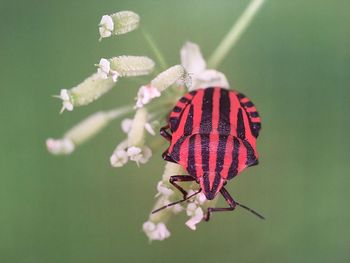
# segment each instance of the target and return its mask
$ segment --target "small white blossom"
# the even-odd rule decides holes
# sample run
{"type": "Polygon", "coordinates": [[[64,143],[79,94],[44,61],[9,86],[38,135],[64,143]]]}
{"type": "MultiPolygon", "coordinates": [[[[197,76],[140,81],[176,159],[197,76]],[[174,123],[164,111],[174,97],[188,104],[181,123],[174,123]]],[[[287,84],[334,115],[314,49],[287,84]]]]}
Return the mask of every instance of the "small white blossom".
{"type": "Polygon", "coordinates": [[[157,185],[157,189],[158,193],[157,192],[156,197],[160,196],[161,195],[165,196],[169,196],[173,194],[175,192],[167,186],[163,181],[159,181],[157,185]]]}
{"type": "Polygon", "coordinates": [[[116,150],[112,155],[110,158],[110,162],[113,167],[121,167],[127,163],[128,159],[128,155],[126,151],[124,150],[116,150]]]}
{"type": "Polygon", "coordinates": [[[136,107],[139,108],[140,108],[149,103],[153,98],[160,97],[161,94],[158,89],[152,86],[148,85],[146,86],[141,86],[138,92],[137,97],[136,107]]]}
{"type": "Polygon", "coordinates": [[[74,110],[72,109],[74,108],[72,99],[69,94],[67,89],[62,89],[60,92],[59,98],[62,100],[62,108],[60,112],[62,113],[65,110],[70,111],[74,110]]]}
{"type": "Polygon", "coordinates": [[[98,65],[98,70],[97,70],[100,75],[102,79],[107,79],[108,77],[109,71],[110,73],[110,63],[107,59],[103,58],[102,57],[98,65]]]}
{"type": "Polygon", "coordinates": [[[219,86],[224,88],[228,88],[229,86],[228,82],[224,74],[218,71],[211,69],[206,69],[206,63],[201,53],[199,46],[195,43],[187,42],[182,48],[180,53],[181,57],[181,62],[183,66],[186,70],[191,76],[192,83],[190,84],[191,86],[189,90],[194,90],[200,88],[205,88],[213,86],[219,86]]]}
{"type": "Polygon", "coordinates": [[[174,214],[176,214],[184,210],[184,208],[179,204],[177,204],[173,206],[172,210],[174,214]]]}
{"type": "Polygon", "coordinates": [[[114,29],[114,23],[111,16],[107,15],[103,15],[100,22],[99,26],[100,40],[103,38],[109,37],[111,36],[114,29]]]}
{"type": "MultiPolygon", "coordinates": [[[[129,118],[125,118],[127,119],[122,120],[121,125],[122,131],[127,134],[131,131],[133,120],[129,118]]],[[[147,122],[144,126],[145,130],[150,134],[154,136],[156,134],[151,124],[147,122]]]]}
{"type": "Polygon", "coordinates": [[[151,124],[147,122],[144,126],[146,131],[150,134],[154,136],[156,135],[156,134],[151,124]]]}
{"type": "Polygon", "coordinates": [[[169,237],[170,235],[170,233],[167,228],[165,224],[161,222],[156,224],[150,221],[148,221],[143,224],[143,230],[146,234],[151,242],[153,240],[158,240],[160,241],[165,239],[169,237]]]}
{"type": "Polygon", "coordinates": [[[151,157],[152,156],[152,152],[151,149],[146,146],[145,146],[141,148],[133,146],[132,146],[127,149],[127,153],[130,159],[130,160],[135,161],[139,166],[139,163],[143,164],[147,162],[151,157]]]}
{"type": "Polygon", "coordinates": [[[134,30],[138,27],[140,19],[138,14],[135,13],[131,11],[123,11],[110,15],[103,15],[99,26],[100,40],[103,38],[109,37],[113,34],[114,35],[118,35],[127,33],[134,30]]]}
{"type": "Polygon", "coordinates": [[[66,138],[60,139],[56,139],[50,138],[46,140],[46,145],[49,152],[56,155],[65,154],[69,154],[74,151],[75,146],[73,142],[70,140],[66,138]]]}
{"type": "Polygon", "coordinates": [[[121,127],[123,132],[127,134],[130,132],[132,125],[133,120],[129,118],[125,118],[127,119],[123,119],[121,123],[121,127]]]}
{"type": "Polygon", "coordinates": [[[116,82],[119,76],[119,73],[116,71],[111,69],[110,63],[109,60],[105,59],[106,58],[101,58],[101,59],[98,65],[98,70],[97,70],[100,75],[102,79],[106,79],[109,77],[111,77],[114,83],[115,82],[116,82]]]}
{"type": "Polygon", "coordinates": [[[196,196],[196,201],[199,205],[203,205],[207,200],[206,196],[204,195],[206,194],[200,193],[196,196]]]}
{"type": "Polygon", "coordinates": [[[195,230],[196,230],[196,224],[197,224],[202,221],[204,215],[203,211],[201,207],[197,207],[196,204],[192,203],[190,203],[187,208],[186,212],[188,213],[186,214],[192,217],[185,223],[190,229],[195,230]]]}

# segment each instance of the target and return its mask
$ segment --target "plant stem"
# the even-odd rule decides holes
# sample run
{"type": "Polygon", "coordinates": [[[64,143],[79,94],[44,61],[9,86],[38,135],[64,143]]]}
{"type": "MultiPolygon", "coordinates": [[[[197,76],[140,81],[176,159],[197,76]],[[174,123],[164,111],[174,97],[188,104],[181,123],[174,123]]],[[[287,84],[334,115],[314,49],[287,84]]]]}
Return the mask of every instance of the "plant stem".
{"type": "Polygon", "coordinates": [[[238,19],[233,25],[230,30],[224,38],[210,57],[208,63],[208,68],[217,68],[233,47],[237,42],[261,7],[265,0],[252,0],[248,6],[242,14],[238,19]]]}
{"type": "Polygon", "coordinates": [[[147,42],[154,53],[159,63],[162,70],[164,70],[168,68],[168,67],[163,55],[150,35],[144,30],[142,30],[142,33],[147,42]]]}

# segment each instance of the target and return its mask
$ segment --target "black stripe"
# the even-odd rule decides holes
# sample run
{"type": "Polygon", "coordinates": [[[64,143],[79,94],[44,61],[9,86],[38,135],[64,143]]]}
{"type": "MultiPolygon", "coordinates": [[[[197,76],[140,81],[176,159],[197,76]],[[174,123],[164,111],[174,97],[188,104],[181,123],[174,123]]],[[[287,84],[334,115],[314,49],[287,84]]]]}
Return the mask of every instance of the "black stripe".
{"type": "Polygon", "coordinates": [[[238,93],[237,96],[239,99],[240,100],[246,97],[244,94],[240,93],[238,93]]]}
{"type": "Polygon", "coordinates": [[[189,102],[189,99],[185,98],[187,97],[182,97],[182,99],[181,97],[179,101],[182,103],[186,103],[189,102]]]}
{"type": "Polygon", "coordinates": [[[184,128],[184,136],[188,136],[192,134],[193,126],[193,111],[194,113],[193,105],[191,104],[188,115],[187,116],[186,122],[184,128]]]}
{"type": "Polygon", "coordinates": [[[182,111],[182,108],[177,106],[175,106],[173,110],[173,112],[176,112],[177,113],[182,111]]]}
{"type": "Polygon", "coordinates": [[[173,132],[177,130],[179,121],[178,122],[179,118],[175,117],[170,117],[169,120],[170,125],[172,133],[173,132]]]}
{"type": "Polygon", "coordinates": [[[250,101],[247,102],[242,104],[243,106],[249,108],[249,107],[253,107],[255,105],[250,101]]]}
{"type": "Polygon", "coordinates": [[[205,173],[209,171],[209,135],[205,134],[200,134],[201,140],[201,153],[203,172],[205,173]]]}
{"type": "Polygon", "coordinates": [[[195,157],[195,136],[191,136],[189,139],[189,143],[188,156],[187,170],[189,173],[191,175],[195,177],[197,173],[196,174],[195,157]]]}
{"type": "Polygon", "coordinates": [[[233,177],[237,175],[238,171],[238,165],[239,159],[238,159],[240,143],[238,139],[234,137],[233,138],[233,143],[234,145],[232,153],[232,160],[231,165],[228,172],[228,180],[232,179],[233,177]]]}
{"type": "Polygon", "coordinates": [[[204,90],[204,92],[202,106],[202,111],[200,127],[200,133],[203,134],[209,134],[212,130],[212,120],[213,100],[213,95],[214,89],[212,88],[208,88],[204,90]]]}
{"type": "Polygon", "coordinates": [[[245,129],[244,122],[243,118],[242,109],[240,108],[237,115],[237,134],[238,138],[242,139],[243,141],[245,138],[245,129]]]}
{"type": "Polygon", "coordinates": [[[256,138],[258,137],[260,129],[261,129],[261,123],[257,122],[251,122],[250,125],[253,136],[256,138]]]}
{"type": "Polygon", "coordinates": [[[246,164],[247,166],[251,166],[255,164],[256,164],[257,160],[255,154],[254,156],[254,151],[252,147],[249,142],[244,140],[243,143],[247,151],[247,157],[246,164]]]}
{"type": "Polygon", "coordinates": [[[217,151],[217,155],[215,171],[220,174],[223,168],[225,154],[226,152],[226,148],[228,136],[224,135],[220,135],[219,137],[219,141],[217,151]]]}
{"type": "MultiPolygon", "coordinates": [[[[203,173],[203,180],[204,188],[206,188],[202,190],[204,190],[204,193],[210,193],[210,184],[209,177],[209,173],[205,173],[204,175],[203,173]]],[[[207,194],[206,195],[207,197],[207,194]]]]}
{"type": "Polygon", "coordinates": [[[250,117],[255,117],[253,118],[259,117],[259,116],[258,112],[249,112],[250,117]]]}
{"type": "Polygon", "coordinates": [[[221,89],[220,92],[220,99],[219,114],[218,133],[223,135],[227,135],[230,134],[230,107],[231,109],[230,103],[230,99],[228,90],[224,89],[221,89]]]}
{"type": "Polygon", "coordinates": [[[221,175],[218,173],[216,173],[215,176],[212,188],[210,192],[211,192],[213,197],[217,190],[221,180],[221,175]]]}
{"type": "Polygon", "coordinates": [[[180,152],[181,146],[187,137],[181,137],[175,144],[171,153],[171,157],[177,162],[179,162],[180,158],[180,152]]]}

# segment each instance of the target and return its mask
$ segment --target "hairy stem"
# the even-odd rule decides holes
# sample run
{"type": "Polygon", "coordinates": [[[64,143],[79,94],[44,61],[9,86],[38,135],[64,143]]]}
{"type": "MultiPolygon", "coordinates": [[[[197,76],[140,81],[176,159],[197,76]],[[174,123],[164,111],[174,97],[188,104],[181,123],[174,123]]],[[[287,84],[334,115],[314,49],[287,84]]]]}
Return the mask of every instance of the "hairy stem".
{"type": "Polygon", "coordinates": [[[149,34],[144,30],[142,30],[142,33],[147,42],[154,53],[159,63],[162,70],[164,70],[168,68],[167,64],[163,55],[160,50],[157,46],[150,34],[149,34]]]}

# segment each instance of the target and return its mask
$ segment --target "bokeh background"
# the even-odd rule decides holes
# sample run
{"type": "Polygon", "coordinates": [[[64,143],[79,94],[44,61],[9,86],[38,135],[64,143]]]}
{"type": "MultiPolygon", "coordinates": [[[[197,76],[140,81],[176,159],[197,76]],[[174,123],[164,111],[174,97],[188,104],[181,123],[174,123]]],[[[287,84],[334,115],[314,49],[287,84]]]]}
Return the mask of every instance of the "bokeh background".
{"type": "Polygon", "coordinates": [[[187,39],[200,44],[205,57],[209,56],[248,3],[244,0],[212,0],[142,1],[113,0],[95,1],[78,0],[72,1],[32,0],[28,1],[0,0],[0,124],[0,263],[75,262],[253,262],[349,262],[350,232],[349,228],[350,166],[350,122],[349,118],[350,96],[350,15],[350,2],[345,0],[326,1],[316,0],[268,0],[247,31],[219,68],[228,78],[232,87],[246,94],[255,102],[263,120],[263,129],[259,139],[260,165],[247,170],[228,185],[228,189],[236,199],[264,214],[268,220],[263,222],[240,208],[233,213],[219,213],[208,223],[200,224],[197,231],[193,232],[184,225],[186,217],[182,215],[173,219],[168,226],[173,235],[166,241],[149,243],[142,231],[141,227],[154,203],[155,187],[163,169],[160,152],[140,170],[133,162],[120,170],[109,167],[109,157],[115,146],[123,138],[118,121],[113,123],[95,138],[79,148],[71,156],[55,157],[46,152],[44,141],[48,137],[58,137],[82,118],[100,109],[109,109],[133,100],[139,84],[135,81],[123,80],[106,96],[87,107],[78,108],[73,112],[59,115],[60,102],[50,97],[61,89],[74,86],[95,70],[94,65],[100,58],[125,54],[154,56],[139,30],[126,35],[98,42],[97,25],[102,15],[121,10],[133,10],[141,15],[142,27],[150,33],[160,47],[170,65],[179,63],[179,49],[187,39]]]}

